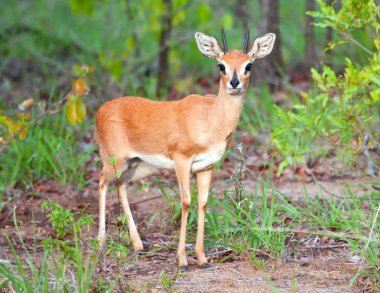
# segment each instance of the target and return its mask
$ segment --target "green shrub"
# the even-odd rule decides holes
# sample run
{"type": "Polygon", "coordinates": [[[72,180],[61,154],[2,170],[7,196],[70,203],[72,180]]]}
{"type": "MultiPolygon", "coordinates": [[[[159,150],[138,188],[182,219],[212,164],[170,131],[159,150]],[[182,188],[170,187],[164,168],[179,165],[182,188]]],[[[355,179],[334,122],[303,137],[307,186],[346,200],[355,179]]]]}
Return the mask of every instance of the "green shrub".
{"type": "Polygon", "coordinates": [[[277,113],[281,121],[281,126],[272,131],[272,138],[284,159],[278,170],[280,174],[286,166],[295,162],[305,162],[305,155],[314,156],[324,154],[326,150],[322,145],[330,144],[337,151],[347,157],[351,158],[359,153],[363,137],[367,134],[371,137],[370,146],[377,144],[379,115],[380,80],[379,75],[380,69],[380,44],[379,25],[380,10],[373,0],[362,1],[356,0],[342,1],[342,7],[336,11],[332,5],[326,4],[322,1],[318,1],[319,11],[309,13],[318,21],[314,24],[321,27],[330,27],[337,32],[337,39],[329,43],[328,50],[343,45],[357,46],[362,49],[362,54],[366,56],[362,64],[346,58],[343,73],[336,73],[333,67],[324,64],[320,72],[313,68],[311,72],[315,85],[314,90],[302,96],[301,102],[295,104],[289,109],[277,108],[277,113]],[[361,34],[366,34],[372,42],[364,45],[354,38],[361,34]],[[334,135],[336,140],[332,142],[329,138],[334,135]],[[352,144],[353,139],[358,143],[352,144]]]}

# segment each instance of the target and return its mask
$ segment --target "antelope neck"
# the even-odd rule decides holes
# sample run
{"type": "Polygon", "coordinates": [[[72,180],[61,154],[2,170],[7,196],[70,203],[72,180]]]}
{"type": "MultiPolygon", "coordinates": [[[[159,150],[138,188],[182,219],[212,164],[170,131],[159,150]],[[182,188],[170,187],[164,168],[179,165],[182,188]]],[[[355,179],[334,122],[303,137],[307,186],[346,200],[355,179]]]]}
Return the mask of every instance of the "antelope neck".
{"type": "Polygon", "coordinates": [[[225,130],[227,133],[227,135],[235,130],[239,120],[243,105],[245,97],[245,92],[240,95],[229,95],[226,90],[226,88],[221,81],[220,85],[219,92],[217,96],[217,100],[210,114],[210,119],[212,119],[211,125],[216,129],[225,130]]]}

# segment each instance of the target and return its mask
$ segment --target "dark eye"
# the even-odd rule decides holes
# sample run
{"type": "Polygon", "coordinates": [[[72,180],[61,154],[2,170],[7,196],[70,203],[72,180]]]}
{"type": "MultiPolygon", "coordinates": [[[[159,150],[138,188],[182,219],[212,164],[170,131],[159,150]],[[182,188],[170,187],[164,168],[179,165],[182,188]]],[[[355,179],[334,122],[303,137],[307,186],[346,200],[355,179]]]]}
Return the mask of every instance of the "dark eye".
{"type": "Polygon", "coordinates": [[[226,74],[225,67],[223,64],[218,64],[220,71],[224,74],[226,74]]]}
{"type": "Polygon", "coordinates": [[[252,71],[251,70],[252,63],[248,63],[246,66],[245,71],[245,73],[252,71]]]}

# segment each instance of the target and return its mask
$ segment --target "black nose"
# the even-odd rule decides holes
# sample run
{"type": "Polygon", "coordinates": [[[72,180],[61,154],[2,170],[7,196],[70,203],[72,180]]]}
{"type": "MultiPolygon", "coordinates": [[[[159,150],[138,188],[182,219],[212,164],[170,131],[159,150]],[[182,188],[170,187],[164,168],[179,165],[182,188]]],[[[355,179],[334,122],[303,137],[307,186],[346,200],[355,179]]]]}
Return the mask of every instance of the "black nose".
{"type": "Polygon", "coordinates": [[[233,88],[237,88],[237,87],[239,84],[240,83],[238,79],[234,78],[230,81],[230,83],[233,88]]]}

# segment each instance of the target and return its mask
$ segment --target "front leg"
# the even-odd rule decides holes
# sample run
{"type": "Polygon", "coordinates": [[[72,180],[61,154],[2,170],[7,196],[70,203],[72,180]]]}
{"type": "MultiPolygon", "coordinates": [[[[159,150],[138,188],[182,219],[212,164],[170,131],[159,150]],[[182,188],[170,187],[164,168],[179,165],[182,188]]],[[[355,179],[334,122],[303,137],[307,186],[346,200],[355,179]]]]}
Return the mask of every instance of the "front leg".
{"type": "Polygon", "coordinates": [[[177,258],[179,269],[183,271],[188,271],[188,266],[185,249],[186,233],[187,220],[190,206],[191,202],[190,187],[190,177],[191,163],[191,159],[183,156],[174,157],[175,166],[175,170],[177,178],[179,184],[180,196],[181,194],[182,210],[181,225],[180,236],[177,254],[177,258]]]}
{"type": "Polygon", "coordinates": [[[212,175],[212,169],[208,169],[210,170],[201,171],[197,173],[198,190],[198,225],[196,243],[196,247],[195,249],[198,261],[198,266],[202,268],[206,268],[210,267],[207,261],[204,251],[204,227],[206,207],[208,198],[209,189],[211,181],[212,175]]]}

